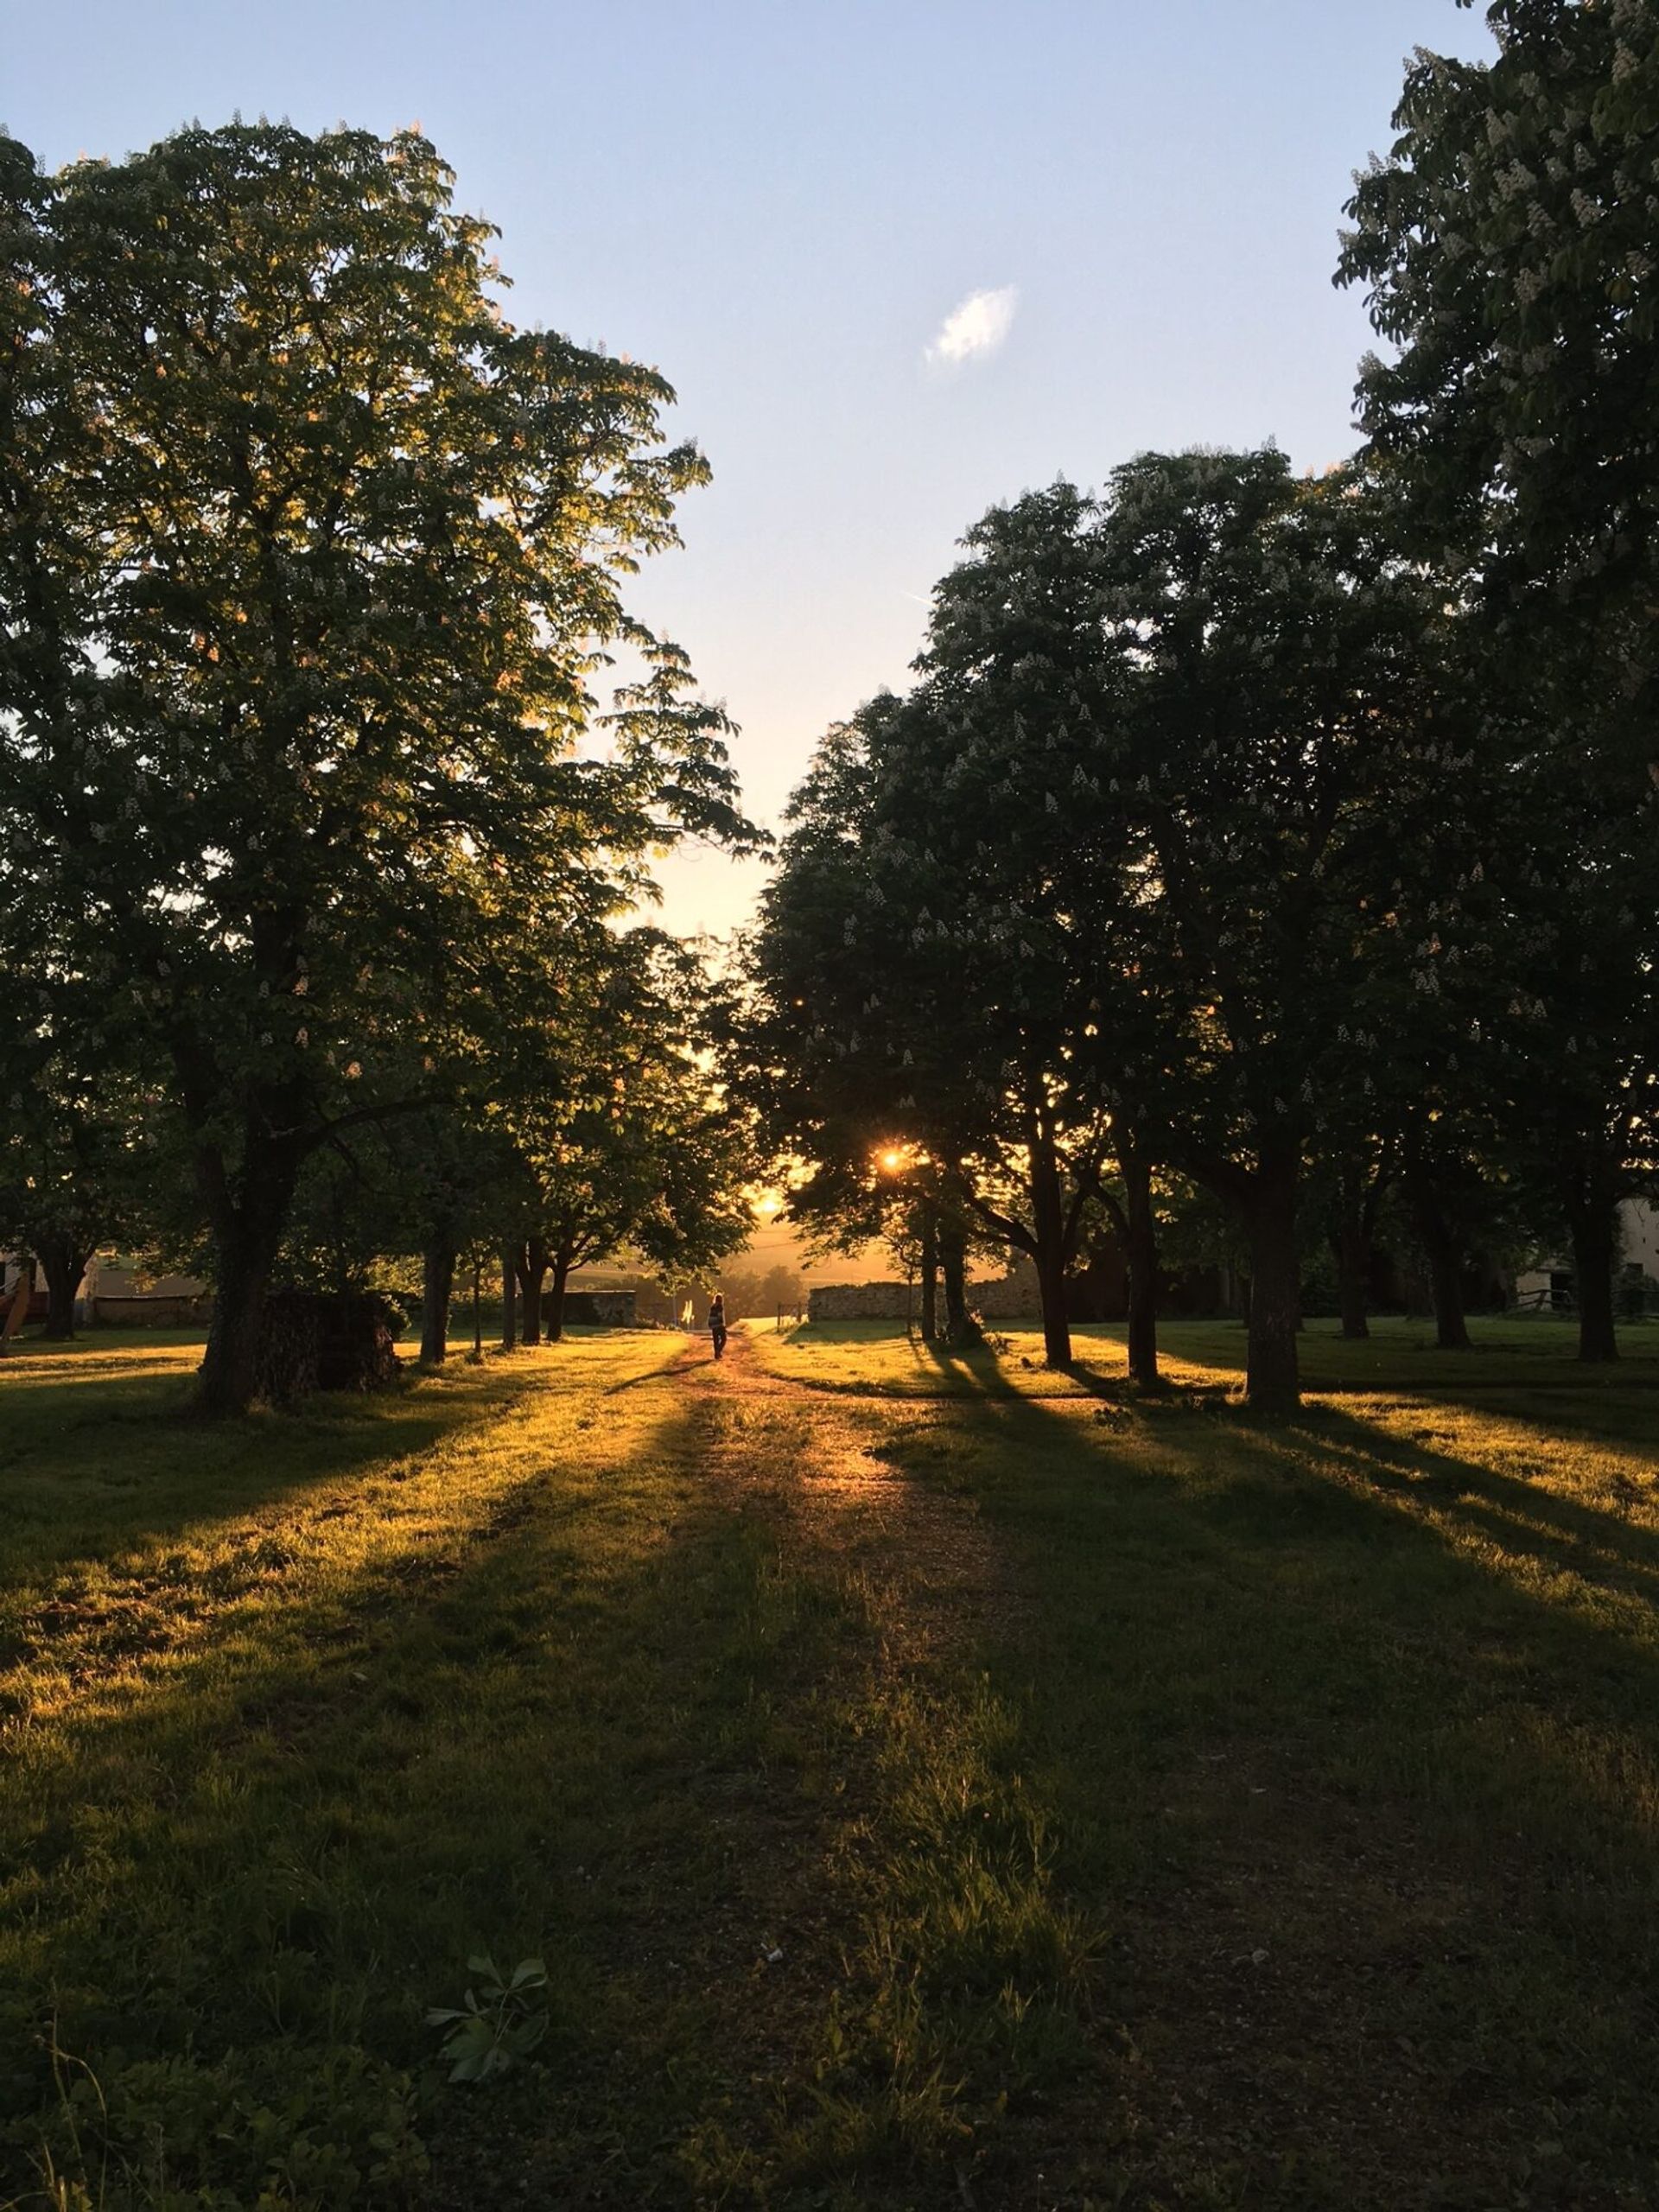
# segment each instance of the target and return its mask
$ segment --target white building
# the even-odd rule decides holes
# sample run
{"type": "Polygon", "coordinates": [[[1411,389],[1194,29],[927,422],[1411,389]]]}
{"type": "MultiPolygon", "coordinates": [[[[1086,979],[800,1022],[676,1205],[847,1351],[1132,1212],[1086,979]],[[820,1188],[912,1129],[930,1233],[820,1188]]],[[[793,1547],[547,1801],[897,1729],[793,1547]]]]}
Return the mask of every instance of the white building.
{"type": "MultiPolygon", "coordinates": [[[[1620,1206],[1620,1268],[1623,1277],[1633,1285],[1643,1276],[1654,1287],[1648,1294],[1649,1305],[1659,1300],[1659,1210],[1645,1199],[1625,1199],[1620,1206]]],[[[1516,1278],[1516,1301],[1523,1307],[1572,1305],[1573,1263],[1570,1253],[1516,1278]]]]}
{"type": "MultiPolygon", "coordinates": [[[[205,1311],[206,1294],[200,1281],[183,1276],[144,1277],[130,1257],[111,1249],[96,1253],[89,1262],[77,1297],[77,1322],[174,1324],[194,1319],[205,1311]]],[[[28,1263],[15,1254],[0,1254],[0,1306],[9,1302],[28,1263]]],[[[43,1318],[48,1308],[45,1278],[36,1267],[29,1319],[43,1318]]]]}

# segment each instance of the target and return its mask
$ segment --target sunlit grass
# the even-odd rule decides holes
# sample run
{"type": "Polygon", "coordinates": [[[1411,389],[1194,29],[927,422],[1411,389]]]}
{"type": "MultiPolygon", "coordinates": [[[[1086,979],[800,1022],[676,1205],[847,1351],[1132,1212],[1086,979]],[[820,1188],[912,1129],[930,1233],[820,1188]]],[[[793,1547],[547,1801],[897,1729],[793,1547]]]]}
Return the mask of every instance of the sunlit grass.
{"type": "Polygon", "coordinates": [[[1174,1325],[1167,1395],[1129,1391],[1114,1332],[1080,1332],[1077,1371],[1049,1376],[1028,1331],[966,1361],[936,1358],[889,1328],[756,1332],[719,1373],[674,1334],[601,1334],[448,1371],[396,1393],[218,1426],[183,1417],[193,1344],[105,1340],[0,1368],[0,2171],[22,2202],[215,2212],[223,2205],[716,2204],[941,2212],[957,2204],[1641,2207],[1659,2197],[1651,1996],[1659,1965],[1659,1396],[1642,1354],[1610,1377],[1578,1371],[1566,1332],[1490,1324],[1473,1355],[1445,1357],[1402,1325],[1355,1351],[1316,1326],[1303,1346],[1317,1389],[1300,1421],[1266,1427],[1238,1403],[1239,1330],[1174,1325]],[[548,2032],[533,2062],[490,2091],[449,2087],[423,2010],[459,2001],[477,1949],[549,1963],[548,2032]]]}
{"type": "MultiPolygon", "coordinates": [[[[923,1343],[918,1332],[895,1322],[850,1320],[817,1324],[747,1323],[765,1363],[776,1373],[816,1388],[882,1395],[980,1395],[991,1389],[1038,1398],[1068,1397],[1128,1382],[1125,1329],[1119,1324],[1074,1324],[1072,1368],[1058,1372],[1045,1367],[1042,1330],[1033,1321],[993,1325],[987,1345],[965,1353],[923,1343]]],[[[1555,1318],[1477,1319],[1470,1324],[1475,1349],[1464,1354],[1440,1351],[1431,1323],[1387,1318],[1373,1323],[1369,1339],[1345,1342],[1334,1321],[1311,1321],[1298,1338],[1303,1381],[1309,1392],[1380,1389],[1445,1392],[1522,1386],[1574,1389],[1585,1383],[1572,1327],[1555,1318]]],[[[1242,1388],[1248,1346],[1243,1322],[1209,1321],[1164,1323],[1160,1332],[1161,1368],[1167,1382],[1185,1388],[1242,1388]]],[[[1643,1323],[1625,1329],[1620,1379],[1630,1385],[1659,1385],[1659,1324],[1643,1323]]]]}

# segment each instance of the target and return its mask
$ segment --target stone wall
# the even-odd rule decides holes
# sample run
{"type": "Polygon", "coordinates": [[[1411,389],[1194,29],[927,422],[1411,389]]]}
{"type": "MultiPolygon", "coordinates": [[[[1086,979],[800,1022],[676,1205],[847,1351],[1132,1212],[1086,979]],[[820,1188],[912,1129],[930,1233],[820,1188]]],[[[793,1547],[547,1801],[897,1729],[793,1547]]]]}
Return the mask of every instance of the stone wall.
{"type": "Polygon", "coordinates": [[[1001,1279],[968,1285],[967,1302],[970,1311],[987,1321],[1037,1319],[1040,1313],[1040,1300],[1034,1268],[1023,1266],[1001,1279]]]}
{"type": "Polygon", "coordinates": [[[90,1321],[113,1325],[183,1325],[204,1320],[211,1311],[211,1299],[205,1294],[193,1295],[162,1294],[110,1295],[101,1294],[88,1300],[78,1300],[77,1303],[90,1321]]]}
{"type": "Polygon", "coordinates": [[[901,1282],[880,1281],[855,1285],[829,1285],[813,1287],[809,1291],[808,1311],[810,1322],[857,1319],[892,1319],[902,1320],[917,1309],[919,1293],[901,1282]]]}
{"type": "MultiPolygon", "coordinates": [[[[830,1285],[814,1287],[809,1293],[809,1319],[813,1323],[844,1319],[904,1319],[920,1317],[920,1287],[897,1281],[878,1281],[855,1285],[830,1285]]],[[[1001,1279],[968,1284],[968,1307],[983,1320],[1034,1319],[1040,1308],[1033,1269],[1021,1268],[1001,1279]]]]}

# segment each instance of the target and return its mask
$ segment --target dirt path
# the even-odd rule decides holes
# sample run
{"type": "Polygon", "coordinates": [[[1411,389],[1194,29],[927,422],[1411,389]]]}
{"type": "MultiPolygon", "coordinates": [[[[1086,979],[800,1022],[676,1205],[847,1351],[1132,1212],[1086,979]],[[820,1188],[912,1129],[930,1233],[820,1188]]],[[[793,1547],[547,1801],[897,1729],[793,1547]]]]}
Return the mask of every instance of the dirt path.
{"type": "Polygon", "coordinates": [[[959,1893],[948,1843],[931,1850],[925,1825],[973,1773],[984,1678],[966,1659],[1020,1600],[974,1503],[905,1474],[883,1448],[948,1410],[836,1402],[769,1372],[746,1332],[735,1332],[721,1362],[696,1338],[650,1385],[665,1418],[656,1433],[680,1502],[663,1563],[664,1616],[711,1588],[747,1589],[706,1630],[664,1631],[672,1653],[647,1696],[716,1715],[715,1732],[693,1723],[639,1821],[617,1832],[602,1876],[607,2002],[617,2022],[615,2058],[590,2075],[572,2075],[539,2126],[488,2148],[469,2126],[446,2141],[435,2206],[459,2212],[482,2166],[530,2199],[605,2212],[645,2205],[958,2207],[973,2157],[959,2124],[937,2117],[951,2094],[928,2079],[945,2051],[917,2059],[912,1955],[922,1946],[911,1866],[918,1864],[950,1901],[959,1893]],[[607,2113],[632,2131],[636,2101],[615,2101],[619,2071],[664,2081],[652,2147],[607,2148],[607,2113]]]}
{"type": "Polygon", "coordinates": [[[746,1330],[731,1335],[724,1357],[717,1361],[695,1339],[673,1370],[696,1409],[706,1444],[708,1471],[715,1480],[785,1516],[798,1540],[842,1574],[851,1568],[872,1579],[871,1618],[880,1624],[886,1663],[900,1668],[959,1652],[1018,1611],[1022,1598],[1007,1559],[988,1537],[973,1500],[917,1482],[884,1454],[884,1444],[944,1427],[959,1407],[834,1399],[767,1370],[746,1330]]]}
{"type": "MultiPolygon", "coordinates": [[[[1302,1738],[1278,1745],[1234,1728],[1166,1772],[1141,1777],[1143,1824],[1165,1823],[1190,1862],[1178,1880],[1154,1859],[1112,1897],[1105,1981],[1075,2081],[1057,2097],[1018,2098],[994,2131],[944,2161],[908,2205],[960,2199],[1027,2212],[1099,2204],[1421,2207],[1491,2202],[1607,2208],[1629,2200],[1596,2187],[1564,2197],[1518,2171],[1516,2146],[1541,2133],[1454,2036],[1422,2050],[1396,2024],[1421,2031],[1415,1987],[1445,1975],[1454,1993],[1478,1945],[1484,1904],[1468,1868],[1439,1851],[1408,1809],[1364,1804],[1309,1780],[1302,1738]]],[[[987,1653],[1039,1628],[1016,1562],[971,1497],[903,1465],[947,1465],[952,1438],[976,1419],[972,1403],[830,1395],[769,1371],[752,1339],[736,1334],[720,1363],[696,1344],[676,1365],[677,1382],[694,1407],[709,1478],[783,1522],[794,1556],[833,1580],[860,1585],[869,1636],[851,1665],[870,1669],[869,1711],[894,1696],[932,1700],[946,1735],[987,1653]]],[[[896,1768],[854,1755],[842,1802],[855,1853],[892,1837],[896,1768]]],[[[830,2001],[857,1879],[814,1898],[806,1881],[803,1922],[817,2005],[830,2001]]],[[[1537,1909],[1523,1880],[1510,1897],[1496,1866],[1484,1895],[1525,1915],[1537,1909]]],[[[942,1879],[971,1881],[974,1863],[940,1860],[942,1879]]]]}

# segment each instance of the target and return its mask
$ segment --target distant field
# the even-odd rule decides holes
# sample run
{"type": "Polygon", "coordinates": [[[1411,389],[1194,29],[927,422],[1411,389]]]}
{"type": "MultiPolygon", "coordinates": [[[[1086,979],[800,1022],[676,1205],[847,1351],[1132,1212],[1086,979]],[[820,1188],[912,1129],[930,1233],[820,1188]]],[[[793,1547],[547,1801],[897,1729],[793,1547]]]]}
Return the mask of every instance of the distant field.
{"type": "Polygon", "coordinates": [[[1352,1348],[1319,1324],[1303,1339],[1313,1402],[1296,1423],[1264,1428],[1237,1405],[1242,1330],[1172,1326],[1167,1398],[1131,1395],[1116,1332],[1080,1331],[1076,1375],[1048,1375],[1027,1331],[962,1362],[875,1325],[741,1332],[723,1365],[672,1333],[601,1334],[232,1427],[184,1417],[193,1340],[111,1333],[0,1363],[0,2202],[70,2208],[460,2207],[1103,2208],[1642,2208],[1658,2202],[1659,1331],[1632,1330],[1615,1375],[1578,1370],[1569,1332],[1542,1321],[1482,1325],[1472,1355],[1441,1355],[1402,1323],[1352,1348]],[[452,2084],[427,2008],[460,2005],[475,1953],[547,1963],[516,2061],[493,2082],[452,2084]]]}

